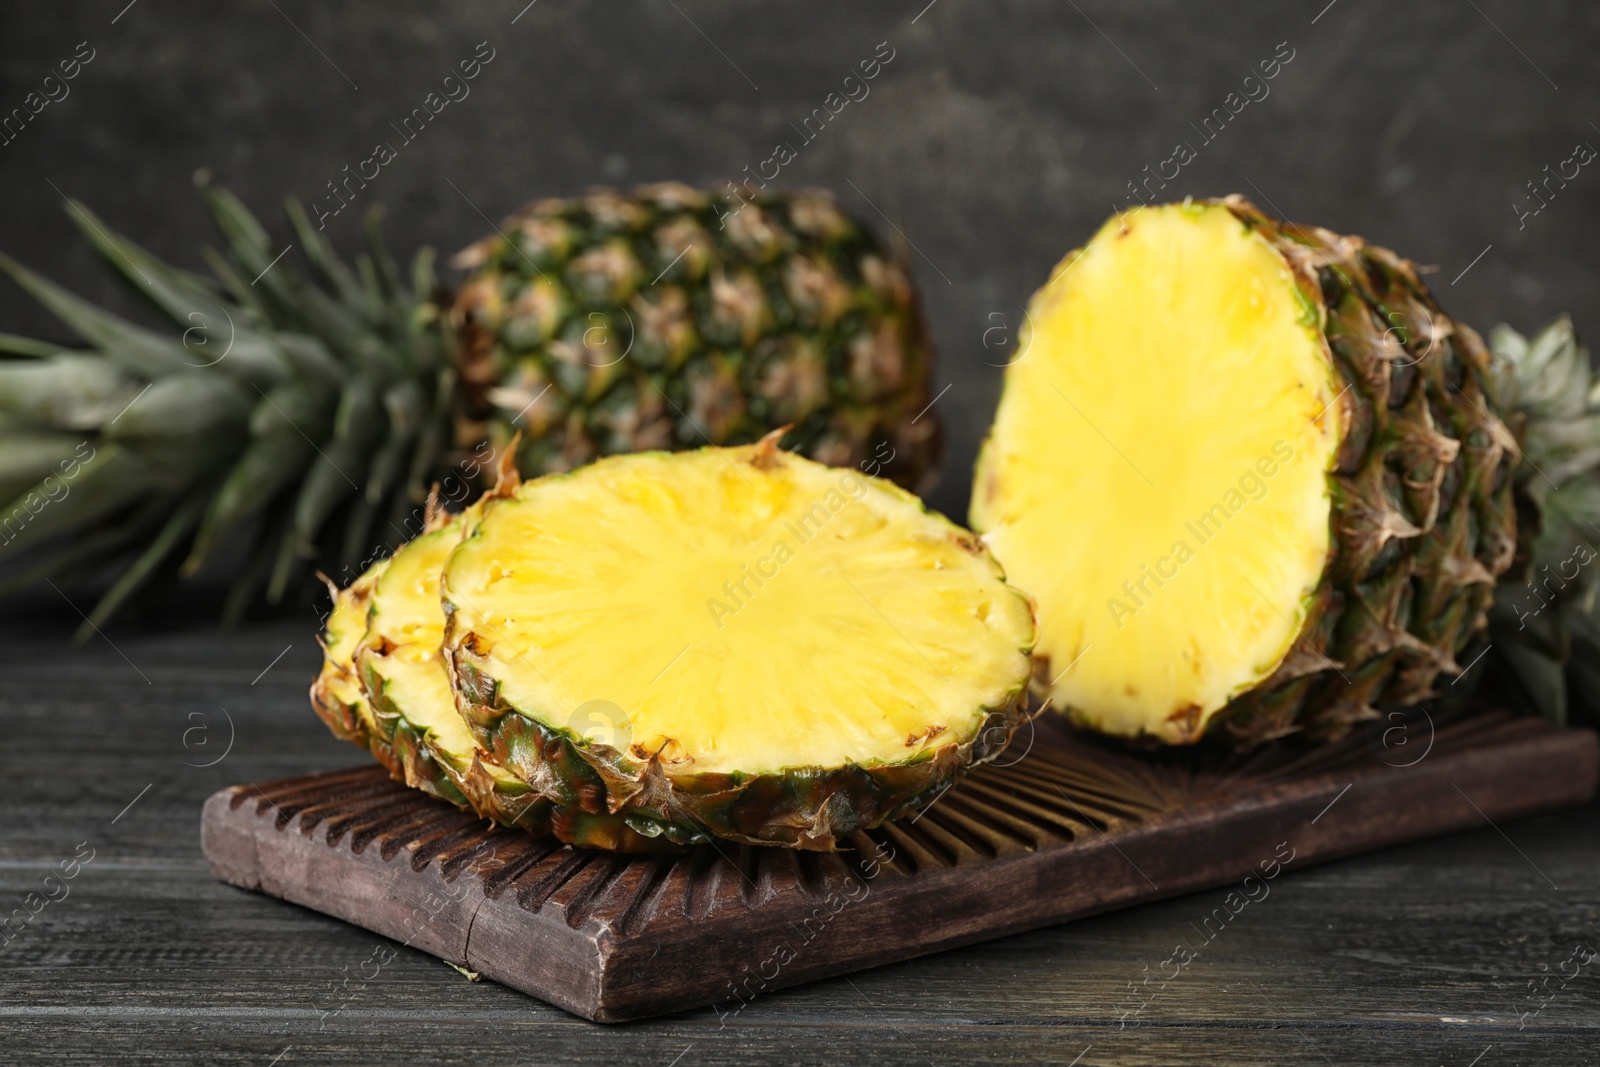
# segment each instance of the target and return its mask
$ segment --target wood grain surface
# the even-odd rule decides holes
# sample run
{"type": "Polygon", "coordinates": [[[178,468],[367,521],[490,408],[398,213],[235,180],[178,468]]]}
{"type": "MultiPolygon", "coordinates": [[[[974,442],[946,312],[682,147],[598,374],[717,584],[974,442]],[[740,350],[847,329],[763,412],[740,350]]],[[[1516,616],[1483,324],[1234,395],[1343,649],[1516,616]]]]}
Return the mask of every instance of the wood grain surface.
{"type": "MultiPolygon", "coordinates": [[[[726,1019],[707,1008],[623,1026],[600,1027],[493,982],[471,982],[435,958],[338,920],[218,882],[200,854],[198,811],[206,797],[226,786],[348,766],[354,757],[305,710],[305,687],[317,661],[312,622],[250,626],[238,631],[117,632],[83,650],[63,643],[76,617],[64,606],[56,616],[34,611],[0,641],[0,765],[0,897],[14,907],[85,840],[97,851],[61,901],[48,904],[0,954],[0,1061],[25,1063],[370,1064],[673,1064],[930,1064],[1317,1064],[1426,1065],[1594,1064],[1600,1041],[1600,983],[1592,966],[1564,985],[1557,975],[1577,944],[1600,945],[1600,803],[1514,821],[1481,819],[1461,832],[1306,869],[1291,865],[1202,948],[1195,928],[1224,903],[1228,889],[1207,890],[760,996],[726,1019]],[[1129,985],[1156,973],[1184,938],[1201,952],[1140,1011],[1129,985]]],[[[1424,739],[1394,735],[1379,759],[1408,762],[1424,739]]],[[[1316,826],[1327,824],[1358,796],[1353,788],[1316,826]]]]}

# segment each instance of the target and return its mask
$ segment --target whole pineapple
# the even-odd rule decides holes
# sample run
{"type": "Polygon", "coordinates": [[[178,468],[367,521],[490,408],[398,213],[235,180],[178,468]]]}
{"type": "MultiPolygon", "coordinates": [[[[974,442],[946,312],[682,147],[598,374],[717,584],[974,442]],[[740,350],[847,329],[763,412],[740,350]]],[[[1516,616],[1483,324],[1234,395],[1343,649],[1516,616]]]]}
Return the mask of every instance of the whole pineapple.
{"type": "Polygon", "coordinates": [[[451,317],[461,341],[459,366],[466,402],[460,444],[467,445],[487,434],[497,448],[521,431],[520,472],[528,477],[572,468],[607,454],[753,441],[777,426],[793,425],[784,444],[831,465],[854,466],[885,442],[894,456],[885,473],[911,487],[928,475],[936,428],[914,418],[927,403],[929,348],[907,275],[825,192],[809,191],[733,205],[686,186],[669,183],[642,187],[629,196],[602,189],[578,200],[536,200],[452,262],[475,273],[458,293],[451,317]]]}
{"type": "Polygon", "coordinates": [[[349,268],[291,200],[292,246],[311,268],[303,278],[247,209],[201,176],[198,184],[224,239],[225,252],[206,251],[212,278],[168,267],[73,202],[69,214],[101,255],[177,328],[168,334],[122,320],[0,255],[0,267],[80,336],[82,350],[0,334],[0,423],[0,564],[16,561],[7,584],[120,574],[84,624],[85,635],[160,572],[196,573],[227,541],[250,537],[225,610],[234,618],[259,597],[280,601],[298,576],[318,566],[347,583],[361,573],[374,545],[396,546],[418,532],[415,515],[431,482],[444,476],[457,502],[474,488],[449,472],[476,472],[519,431],[518,468],[531,477],[612,453],[744,443],[792,423],[786,444],[829,463],[853,465],[873,456],[900,483],[920,487],[931,477],[940,445],[936,420],[927,407],[931,351],[906,270],[823,193],[769,194],[731,202],[674,183],[535,203],[457,259],[471,273],[454,301],[436,280],[430,251],[419,251],[404,279],[379,241],[376,213],[369,220],[369,248],[349,268]]]}

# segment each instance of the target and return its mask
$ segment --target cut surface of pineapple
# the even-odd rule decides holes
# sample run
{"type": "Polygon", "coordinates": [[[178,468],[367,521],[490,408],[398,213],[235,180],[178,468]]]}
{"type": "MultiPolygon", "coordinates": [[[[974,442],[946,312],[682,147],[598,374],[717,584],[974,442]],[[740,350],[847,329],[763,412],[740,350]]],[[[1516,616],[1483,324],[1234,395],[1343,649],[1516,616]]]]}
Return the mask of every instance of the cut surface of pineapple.
{"type": "Polygon", "coordinates": [[[398,550],[372,584],[367,625],[353,656],[371,715],[384,721],[376,728],[398,755],[406,782],[504,823],[543,831],[549,805],[530,793],[527,785],[482,753],[458,711],[441,650],[445,618],[439,595],[443,566],[475,515],[476,506],[462,514],[446,518],[398,550]]]}
{"type": "Polygon", "coordinates": [[[423,745],[418,757],[443,762],[454,779],[466,773],[478,747],[457,711],[440,650],[445,620],[439,598],[440,576],[445,560],[460,541],[464,524],[459,516],[409,542],[396,552],[372,590],[369,625],[354,656],[364,687],[376,715],[386,720],[387,730],[397,747],[423,745]]]}
{"type": "Polygon", "coordinates": [[[845,826],[870,825],[1005,742],[1020,712],[1033,636],[1031,608],[975,539],[891,484],[776,451],[773,437],[759,445],[677,454],[650,453],[607,459],[569,475],[543,478],[490,505],[447,564],[443,595],[452,618],[447,639],[464,712],[506,767],[574,803],[587,802],[579,779],[594,772],[611,811],[635,811],[669,823],[682,817],[721,836],[826,848],[845,826]],[[563,744],[573,759],[550,757],[563,744]]]}
{"type": "MultiPolygon", "coordinates": [[[[355,669],[333,680],[343,694],[354,679],[366,727],[366,744],[393,773],[408,784],[502,824],[542,834],[551,833],[569,843],[627,852],[656,851],[692,843],[700,838],[675,832],[635,833],[621,817],[562,811],[482,750],[457,711],[441,649],[445,618],[440,598],[440,579],[444,564],[478,511],[478,504],[453,517],[438,516],[424,532],[366,575],[359,592],[361,626],[353,639],[347,630],[354,608],[329,621],[329,653],[342,653],[355,669]]],[[[346,589],[338,603],[357,600],[346,589]]]]}
{"type": "Polygon", "coordinates": [[[1088,726],[1122,735],[1150,734],[1169,741],[1192,741],[1231,698],[1271,676],[1290,653],[1330,558],[1331,471],[1343,434],[1339,381],[1314,307],[1277,250],[1223,205],[1187,203],[1131,210],[1110,220],[1080,253],[1065,260],[1030,305],[1026,336],[1011,367],[996,424],[980,458],[971,518],[1014,582],[1039,600],[1040,640],[1057,706],[1088,726]]]}

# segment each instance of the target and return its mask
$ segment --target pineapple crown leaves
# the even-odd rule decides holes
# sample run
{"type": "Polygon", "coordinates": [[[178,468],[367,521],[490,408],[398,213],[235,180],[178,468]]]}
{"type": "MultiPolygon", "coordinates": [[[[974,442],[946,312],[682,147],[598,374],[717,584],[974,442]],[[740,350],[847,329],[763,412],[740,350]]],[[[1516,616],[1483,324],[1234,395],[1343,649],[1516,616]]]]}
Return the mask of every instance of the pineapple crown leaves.
{"type": "Polygon", "coordinates": [[[1530,469],[1523,474],[1530,494],[1542,504],[1552,492],[1577,484],[1576,479],[1600,467],[1600,381],[1591,372],[1588,351],[1575,334],[1570,318],[1563,314],[1529,340],[1503,324],[1491,331],[1490,344],[1495,356],[1495,371],[1501,391],[1510,397],[1513,407],[1528,419],[1523,448],[1530,469]]]}
{"type": "Polygon", "coordinates": [[[130,323],[0,254],[0,269],[78,335],[80,349],[0,333],[0,501],[0,565],[18,561],[4,588],[43,579],[86,580],[117,562],[124,569],[79,630],[83,638],[165,567],[193,575],[226,543],[251,530],[249,552],[229,594],[226,616],[235,618],[264,590],[268,601],[281,600],[294,575],[315,559],[344,571],[357,564],[383,524],[401,523],[418,503],[445,446],[453,372],[430,249],[419,251],[405,280],[380,241],[378,211],[368,216],[367,249],[351,267],[341,260],[296,202],[287,202],[287,217],[310,276],[297,273],[245,205],[200,172],[195,182],[222,238],[222,249],[204,251],[211,278],[174,268],[109,228],[83,204],[69,200],[68,213],[86,240],[128,285],[172,324],[168,332],[130,323]]]}
{"type": "Polygon", "coordinates": [[[1600,590],[1600,547],[1600,380],[1592,374],[1587,349],[1578,339],[1569,318],[1562,315],[1529,339],[1502,324],[1489,333],[1497,390],[1505,407],[1523,418],[1523,462],[1518,472],[1521,580],[1502,581],[1490,619],[1490,641],[1536,709],[1554,722],[1565,723],[1571,703],[1600,690],[1600,620],[1595,611],[1600,590]]]}

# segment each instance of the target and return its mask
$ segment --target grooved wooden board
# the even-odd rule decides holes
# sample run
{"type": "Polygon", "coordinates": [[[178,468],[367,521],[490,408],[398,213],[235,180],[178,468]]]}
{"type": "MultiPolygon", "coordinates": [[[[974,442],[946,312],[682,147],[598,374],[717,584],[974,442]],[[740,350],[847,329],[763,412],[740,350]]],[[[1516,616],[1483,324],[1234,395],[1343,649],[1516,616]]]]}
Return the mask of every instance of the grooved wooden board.
{"type": "Polygon", "coordinates": [[[731,1015],[751,998],[778,988],[1206,888],[1455,830],[1582,802],[1595,793],[1600,756],[1595,734],[1492,711],[1435,720],[1418,713],[1365,727],[1340,744],[1307,749],[1281,742],[1242,757],[1209,749],[1135,753],[1076,734],[1051,717],[1003,757],[1011,766],[980,768],[914,819],[854,835],[846,852],[823,854],[719,844],[668,857],[632,857],[582,850],[497,827],[400,785],[375,766],[230,787],[207,800],[201,821],[204,852],[217,877],[350,921],[599,1022],[622,1021],[709,1004],[731,1015]]]}

